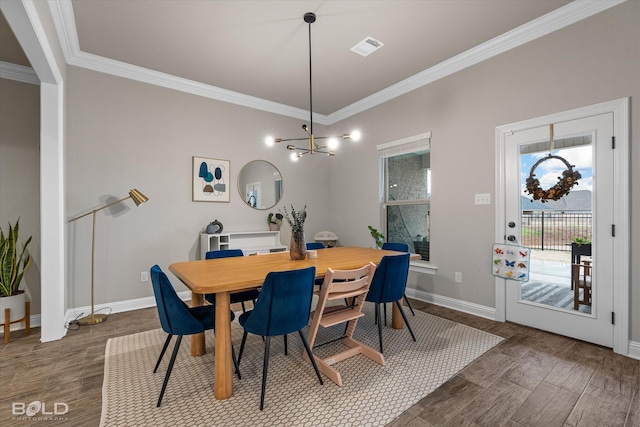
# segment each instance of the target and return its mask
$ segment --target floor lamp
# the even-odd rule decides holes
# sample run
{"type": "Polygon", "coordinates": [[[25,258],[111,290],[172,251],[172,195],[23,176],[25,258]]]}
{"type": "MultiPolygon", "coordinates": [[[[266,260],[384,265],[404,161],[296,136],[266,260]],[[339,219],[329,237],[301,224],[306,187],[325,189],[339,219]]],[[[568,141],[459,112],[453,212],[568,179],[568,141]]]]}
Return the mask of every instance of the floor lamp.
{"type": "Polygon", "coordinates": [[[95,314],[94,305],[94,265],[95,243],[95,235],[96,213],[102,210],[131,198],[138,207],[149,199],[136,189],[132,189],[127,197],[120,199],[69,220],[68,223],[72,222],[89,215],[93,216],[92,235],[91,268],[91,315],[78,319],[78,323],[82,326],[91,325],[103,322],[107,318],[107,314],[95,314]]]}

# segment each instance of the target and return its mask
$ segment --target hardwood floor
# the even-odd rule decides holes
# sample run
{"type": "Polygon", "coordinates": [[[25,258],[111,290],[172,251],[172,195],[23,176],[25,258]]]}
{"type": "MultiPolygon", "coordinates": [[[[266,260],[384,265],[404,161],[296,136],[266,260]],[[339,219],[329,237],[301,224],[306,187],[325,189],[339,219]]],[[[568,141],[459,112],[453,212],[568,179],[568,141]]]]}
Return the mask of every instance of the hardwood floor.
{"type": "MultiPolygon", "coordinates": [[[[640,427],[640,361],[615,354],[609,349],[510,323],[500,323],[418,301],[411,301],[414,308],[501,336],[505,340],[409,409],[389,426],[396,427],[457,426],[626,426],[640,427]]],[[[32,329],[30,337],[19,331],[11,333],[12,342],[0,348],[0,426],[55,426],[99,426],[101,410],[104,352],[107,339],[160,327],[156,308],[149,309],[111,315],[106,323],[69,331],[65,338],[56,342],[40,343],[39,328],[32,329]],[[53,412],[55,402],[66,403],[70,410],[59,420],[44,419],[36,422],[12,419],[12,404],[16,402],[28,404],[35,401],[45,402],[47,412],[53,412]]]]}

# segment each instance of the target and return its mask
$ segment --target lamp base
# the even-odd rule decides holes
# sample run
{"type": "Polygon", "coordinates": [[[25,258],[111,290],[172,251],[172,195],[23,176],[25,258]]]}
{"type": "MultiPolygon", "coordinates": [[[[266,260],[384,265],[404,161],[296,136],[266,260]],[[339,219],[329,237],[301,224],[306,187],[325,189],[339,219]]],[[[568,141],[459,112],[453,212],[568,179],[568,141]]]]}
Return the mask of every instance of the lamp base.
{"type": "Polygon", "coordinates": [[[86,326],[101,323],[106,320],[107,316],[106,314],[92,314],[94,315],[89,315],[78,319],[78,322],[80,326],[86,326]]]}

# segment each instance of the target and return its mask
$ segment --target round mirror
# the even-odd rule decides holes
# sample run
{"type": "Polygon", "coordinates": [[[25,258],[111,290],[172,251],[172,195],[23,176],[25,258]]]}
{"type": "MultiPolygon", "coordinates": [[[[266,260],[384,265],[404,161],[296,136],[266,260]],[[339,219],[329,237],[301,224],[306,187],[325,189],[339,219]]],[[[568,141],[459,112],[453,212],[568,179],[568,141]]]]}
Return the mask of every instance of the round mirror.
{"type": "Polygon", "coordinates": [[[241,170],[238,177],[238,191],[243,201],[249,206],[255,209],[263,210],[272,208],[279,202],[283,192],[283,183],[281,175],[278,169],[272,164],[266,161],[260,160],[248,162],[241,170]]]}

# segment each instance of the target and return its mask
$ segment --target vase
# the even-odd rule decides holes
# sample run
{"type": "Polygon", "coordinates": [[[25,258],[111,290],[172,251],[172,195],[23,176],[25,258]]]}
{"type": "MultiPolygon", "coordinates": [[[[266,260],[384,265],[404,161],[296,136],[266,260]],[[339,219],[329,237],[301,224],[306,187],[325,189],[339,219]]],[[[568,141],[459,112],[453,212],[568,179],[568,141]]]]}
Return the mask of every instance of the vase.
{"type": "Polygon", "coordinates": [[[269,223],[270,232],[271,231],[279,231],[280,229],[280,224],[273,223],[269,223]]]}
{"type": "Polygon", "coordinates": [[[10,322],[12,323],[16,321],[25,317],[26,310],[25,307],[26,297],[26,293],[22,290],[17,293],[13,295],[4,297],[0,297],[0,323],[4,323],[5,309],[10,309],[10,322]]]}
{"type": "Polygon", "coordinates": [[[301,232],[292,232],[291,236],[290,253],[290,258],[293,260],[302,260],[306,258],[306,246],[304,232],[300,231],[301,232]]]}

